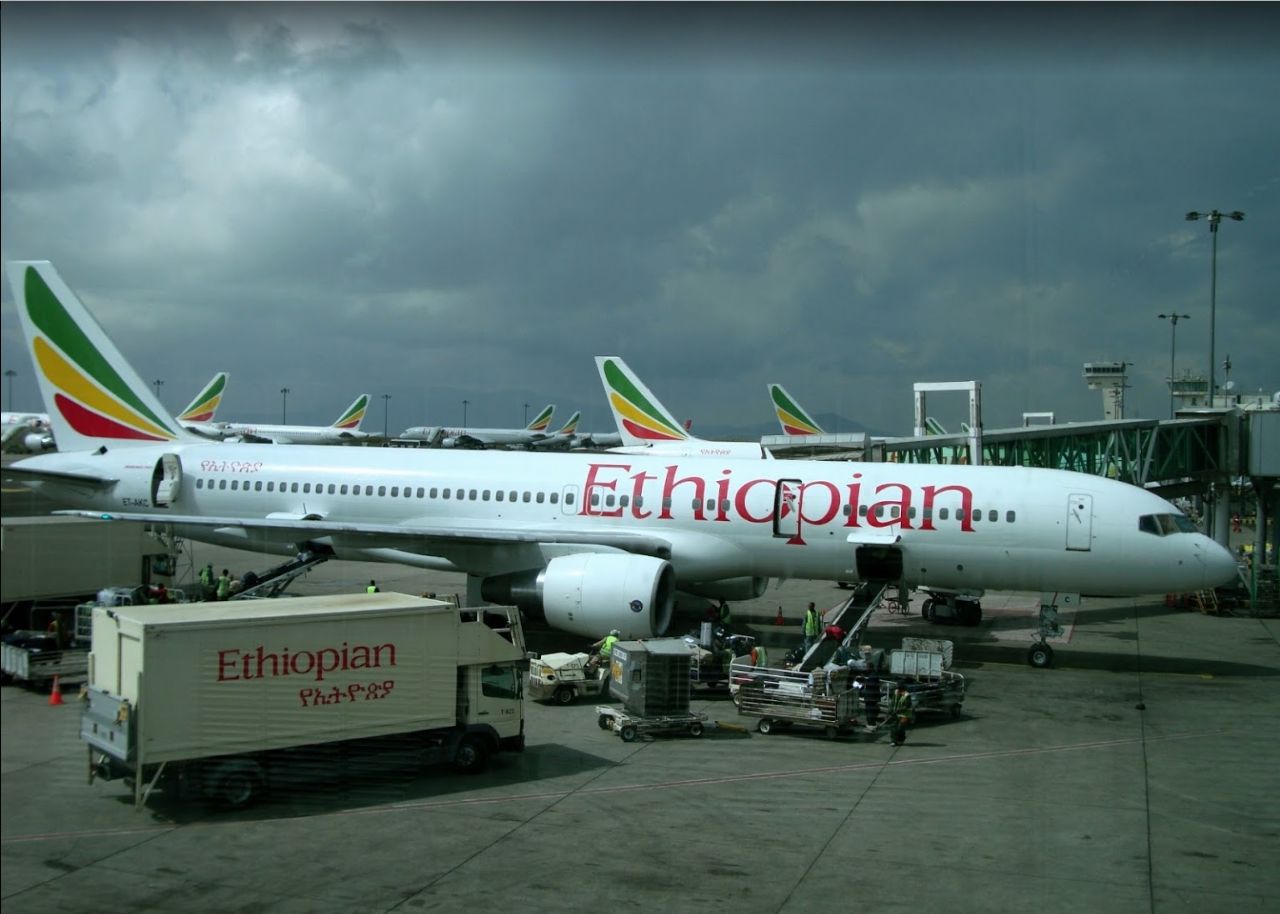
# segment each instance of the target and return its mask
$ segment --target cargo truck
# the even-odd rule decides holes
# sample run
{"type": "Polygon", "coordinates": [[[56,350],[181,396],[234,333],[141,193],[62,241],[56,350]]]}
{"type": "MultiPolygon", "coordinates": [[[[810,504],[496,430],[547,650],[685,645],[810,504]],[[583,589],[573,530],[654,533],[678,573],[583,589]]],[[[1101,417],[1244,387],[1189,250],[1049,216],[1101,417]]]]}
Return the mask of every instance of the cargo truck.
{"type": "Polygon", "coordinates": [[[445,761],[461,772],[479,771],[496,751],[524,749],[523,674],[527,663],[518,609],[463,610],[439,601],[389,592],[183,605],[95,608],[81,737],[89,746],[89,778],[130,780],[138,809],[158,784],[183,796],[209,798],[233,807],[245,806],[278,781],[294,780],[290,762],[306,754],[308,769],[331,777],[338,770],[314,759],[345,758],[362,751],[378,752],[394,737],[424,763],[445,761]]]}

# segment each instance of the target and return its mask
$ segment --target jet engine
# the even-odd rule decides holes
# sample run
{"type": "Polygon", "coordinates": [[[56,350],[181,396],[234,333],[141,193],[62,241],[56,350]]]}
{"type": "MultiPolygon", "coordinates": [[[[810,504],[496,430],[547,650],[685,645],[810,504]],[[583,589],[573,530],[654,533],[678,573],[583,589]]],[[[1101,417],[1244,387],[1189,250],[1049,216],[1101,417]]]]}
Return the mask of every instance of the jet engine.
{"type": "Polygon", "coordinates": [[[713,600],[736,601],[752,600],[763,596],[769,582],[769,578],[757,577],[736,577],[712,581],[683,583],[678,587],[681,592],[713,600]]]}
{"type": "Polygon", "coordinates": [[[484,600],[497,604],[513,604],[557,629],[596,639],[618,628],[623,638],[647,638],[664,634],[671,620],[675,591],[674,572],[670,563],[653,557],[614,553],[579,553],[552,559],[542,571],[492,577],[482,581],[481,593],[484,600]]]}
{"type": "Polygon", "coordinates": [[[23,439],[23,446],[28,453],[40,453],[54,450],[56,446],[55,442],[52,436],[46,433],[35,432],[27,434],[23,439]]]}

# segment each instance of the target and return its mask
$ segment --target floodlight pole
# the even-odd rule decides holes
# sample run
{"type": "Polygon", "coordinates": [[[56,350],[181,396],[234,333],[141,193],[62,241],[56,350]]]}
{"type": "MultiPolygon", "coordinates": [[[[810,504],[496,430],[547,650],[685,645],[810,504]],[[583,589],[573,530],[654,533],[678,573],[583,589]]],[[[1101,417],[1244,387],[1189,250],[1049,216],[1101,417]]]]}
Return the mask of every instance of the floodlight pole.
{"type": "Polygon", "coordinates": [[[1193,211],[1186,214],[1185,219],[1190,222],[1203,218],[1209,222],[1211,237],[1211,301],[1208,394],[1208,405],[1211,409],[1215,402],[1216,310],[1216,259],[1218,227],[1224,215],[1235,221],[1243,221],[1245,213],[1241,211],[1235,211],[1224,213],[1214,209],[1207,213],[1193,211]]]}
{"type": "Polygon", "coordinates": [[[1157,318],[1170,320],[1171,324],[1171,348],[1169,381],[1170,401],[1170,419],[1174,418],[1175,413],[1174,404],[1174,380],[1176,344],[1176,327],[1179,319],[1190,319],[1190,315],[1174,313],[1168,314],[1160,313],[1157,318]]]}

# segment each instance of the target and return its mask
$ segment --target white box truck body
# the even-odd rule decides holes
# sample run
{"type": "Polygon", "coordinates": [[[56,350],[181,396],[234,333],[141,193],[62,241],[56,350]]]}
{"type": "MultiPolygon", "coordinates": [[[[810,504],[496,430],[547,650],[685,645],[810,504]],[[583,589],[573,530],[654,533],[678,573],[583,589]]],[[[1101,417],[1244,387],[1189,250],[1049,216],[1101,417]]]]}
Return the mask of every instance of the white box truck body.
{"type": "Polygon", "coordinates": [[[452,762],[459,770],[476,770],[498,749],[523,749],[523,671],[527,663],[517,609],[462,610],[438,601],[389,592],[266,600],[95,609],[86,706],[82,714],[81,735],[90,748],[90,776],[132,778],[138,806],[157,782],[176,778],[184,790],[243,806],[270,783],[277,750],[398,735],[414,735],[436,760],[452,762]]]}

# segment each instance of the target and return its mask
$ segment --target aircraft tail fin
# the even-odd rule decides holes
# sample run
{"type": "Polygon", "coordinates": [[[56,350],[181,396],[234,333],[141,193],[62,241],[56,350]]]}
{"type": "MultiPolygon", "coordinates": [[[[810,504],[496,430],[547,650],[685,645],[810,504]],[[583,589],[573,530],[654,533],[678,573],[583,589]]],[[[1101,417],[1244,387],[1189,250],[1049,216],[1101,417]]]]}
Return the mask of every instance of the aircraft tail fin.
{"type": "Polygon", "coordinates": [[[555,434],[558,436],[569,436],[575,434],[581,417],[580,411],[575,411],[561,428],[555,434]]]}
{"type": "Polygon", "coordinates": [[[767,385],[783,435],[802,436],[824,434],[823,430],[786,391],[781,384],[773,383],[767,385]]]}
{"type": "Polygon", "coordinates": [[[596,356],[596,363],[612,413],[624,445],[629,446],[649,445],[659,442],[690,441],[694,439],[618,356],[596,356]]]}
{"type": "Polygon", "coordinates": [[[59,449],[63,451],[93,450],[103,446],[125,447],[167,442],[199,442],[204,440],[186,431],[168,412],[48,261],[13,261],[5,265],[28,348],[59,449]]]}
{"type": "Polygon", "coordinates": [[[219,407],[224,393],[227,380],[229,376],[227,372],[219,372],[180,414],[176,417],[179,422],[186,423],[205,423],[212,422],[219,407]]]}
{"type": "Polygon", "coordinates": [[[552,418],[555,408],[555,404],[550,404],[545,407],[539,413],[526,427],[525,431],[538,432],[546,432],[550,426],[552,418]]]}
{"type": "Polygon", "coordinates": [[[359,429],[367,411],[370,396],[362,393],[341,415],[333,424],[332,428],[351,431],[359,429]]]}

